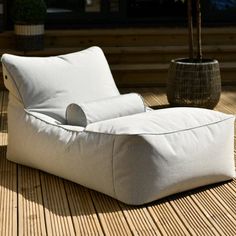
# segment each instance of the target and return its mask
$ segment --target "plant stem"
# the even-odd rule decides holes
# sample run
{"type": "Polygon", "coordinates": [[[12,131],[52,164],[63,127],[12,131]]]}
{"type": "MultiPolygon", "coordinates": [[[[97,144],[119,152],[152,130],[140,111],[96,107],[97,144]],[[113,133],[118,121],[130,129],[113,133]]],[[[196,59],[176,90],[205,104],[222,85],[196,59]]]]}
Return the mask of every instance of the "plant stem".
{"type": "Polygon", "coordinates": [[[200,0],[196,0],[196,11],[197,17],[196,15],[197,21],[197,58],[200,62],[202,59],[202,50],[201,33],[201,5],[200,0]]]}
{"type": "Polygon", "coordinates": [[[194,56],[194,52],[193,47],[194,49],[193,40],[193,27],[192,12],[192,0],[188,0],[187,4],[188,6],[188,28],[189,38],[188,36],[189,40],[189,59],[192,60],[193,60],[194,56]]]}

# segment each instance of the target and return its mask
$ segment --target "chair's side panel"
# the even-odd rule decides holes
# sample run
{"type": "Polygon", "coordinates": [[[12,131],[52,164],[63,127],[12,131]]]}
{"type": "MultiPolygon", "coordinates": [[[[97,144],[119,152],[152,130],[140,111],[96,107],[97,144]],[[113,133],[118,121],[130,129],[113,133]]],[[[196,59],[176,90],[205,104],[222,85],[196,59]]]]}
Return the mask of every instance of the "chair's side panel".
{"type": "Polygon", "coordinates": [[[25,165],[42,170],[47,172],[72,181],[114,197],[114,193],[112,173],[112,155],[114,136],[101,134],[82,132],[68,130],[62,126],[46,122],[40,118],[25,111],[23,107],[11,96],[10,97],[8,110],[9,114],[9,143],[7,157],[10,160],[25,165]]]}
{"type": "Polygon", "coordinates": [[[230,118],[221,122],[207,126],[186,131],[176,132],[165,135],[118,136],[116,139],[114,151],[114,182],[116,195],[118,199],[126,203],[135,205],[147,203],[173,194],[206,185],[231,179],[235,177],[234,160],[234,119],[230,118]]]}
{"type": "Polygon", "coordinates": [[[18,140],[24,140],[24,133],[22,133],[19,129],[20,125],[19,120],[21,120],[25,113],[24,109],[24,105],[20,94],[13,78],[9,71],[8,71],[3,63],[2,62],[3,68],[4,83],[9,92],[8,101],[8,107],[7,109],[8,113],[7,118],[8,116],[8,137],[7,158],[9,159],[13,159],[17,158],[18,154],[17,151],[19,147],[22,148],[24,147],[18,146],[18,140]]]}
{"type": "Polygon", "coordinates": [[[24,118],[25,114],[24,107],[20,100],[15,97],[11,91],[9,92],[8,109],[7,107],[8,116],[8,141],[7,154],[7,158],[14,161],[16,159],[15,163],[16,161],[17,163],[18,154],[18,150],[20,150],[23,148],[25,137],[25,133],[21,126],[23,125],[20,121],[24,118]]]}
{"type": "Polygon", "coordinates": [[[22,98],[15,83],[14,79],[13,79],[11,74],[10,73],[6,68],[4,64],[2,64],[3,74],[4,80],[4,84],[5,86],[9,91],[15,98],[16,99],[21,103],[22,103],[22,98]]]}

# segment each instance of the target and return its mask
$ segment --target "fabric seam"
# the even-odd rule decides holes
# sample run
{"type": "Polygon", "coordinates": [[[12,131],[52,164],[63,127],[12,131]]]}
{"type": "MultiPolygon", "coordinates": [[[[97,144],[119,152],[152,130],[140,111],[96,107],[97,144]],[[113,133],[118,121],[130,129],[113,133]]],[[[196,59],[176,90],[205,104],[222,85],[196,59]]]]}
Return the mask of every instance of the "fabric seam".
{"type": "Polygon", "coordinates": [[[115,143],[116,137],[114,137],[113,145],[112,150],[112,180],[113,184],[114,198],[118,199],[117,198],[117,196],[115,186],[115,178],[114,169],[115,171],[114,164],[114,155],[115,143]]]}
{"type": "MultiPolygon", "coordinates": [[[[23,110],[25,111],[27,115],[34,117],[36,119],[40,120],[40,121],[52,126],[62,129],[66,131],[73,132],[81,133],[85,131],[84,130],[80,131],[68,129],[64,128],[66,127],[61,127],[61,125],[54,124],[47,121],[39,117],[38,117],[35,115],[31,113],[25,109],[23,110]]],[[[74,127],[78,127],[80,126],[76,126],[74,127]]],[[[82,128],[84,128],[83,126],[82,128]]]]}
{"type": "Polygon", "coordinates": [[[159,136],[163,135],[167,135],[170,134],[183,132],[186,131],[193,130],[201,128],[206,127],[220,123],[230,119],[235,119],[235,116],[231,116],[233,117],[230,117],[214,122],[203,125],[198,126],[185,129],[182,129],[168,132],[158,133],[145,133],[129,134],[121,134],[109,133],[105,133],[94,131],[85,130],[82,132],[92,133],[96,133],[105,134],[121,136],[124,135],[128,136],[141,135],[161,135],[159,136]]]}
{"type": "Polygon", "coordinates": [[[22,103],[25,109],[25,103],[22,96],[20,92],[17,84],[14,78],[11,73],[8,69],[6,65],[2,62],[2,63],[4,66],[6,70],[10,76],[13,82],[14,83],[18,93],[22,101],[22,103]]]}
{"type": "MultiPolygon", "coordinates": [[[[160,133],[147,133],[129,134],[119,134],[107,133],[92,131],[84,130],[80,131],[67,129],[65,127],[61,127],[60,125],[50,123],[50,122],[43,120],[43,119],[36,116],[32,114],[25,109],[24,109],[26,113],[30,116],[32,116],[41,121],[46,123],[47,124],[60,128],[67,131],[72,132],[82,133],[82,132],[86,133],[90,133],[101,134],[108,135],[125,136],[133,136],[138,135],[136,136],[147,135],[160,135],[158,136],[164,135],[176,133],[192,130],[200,128],[206,127],[220,123],[230,119],[235,119],[235,117],[233,114],[232,116],[225,119],[210,123],[206,125],[199,126],[191,128],[174,131],[170,132],[160,133]]],[[[78,127],[77,125],[76,127],[78,127]]]]}

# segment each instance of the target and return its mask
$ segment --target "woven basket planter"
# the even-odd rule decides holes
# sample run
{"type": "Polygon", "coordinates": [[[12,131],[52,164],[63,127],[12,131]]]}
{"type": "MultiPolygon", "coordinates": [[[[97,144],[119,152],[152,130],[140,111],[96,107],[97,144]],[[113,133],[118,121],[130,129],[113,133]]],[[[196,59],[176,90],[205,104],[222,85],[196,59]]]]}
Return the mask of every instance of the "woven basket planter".
{"type": "Polygon", "coordinates": [[[219,64],[217,60],[204,60],[200,63],[192,63],[188,62],[188,59],[177,59],[171,61],[167,83],[167,96],[169,103],[173,106],[187,106],[200,107],[204,108],[213,109],[217,104],[220,98],[221,90],[221,81],[219,64]]]}
{"type": "Polygon", "coordinates": [[[22,51],[27,51],[42,50],[44,47],[44,26],[43,24],[31,25],[15,24],[14,31],[15,31],[16,41],[16,49],[22,51]]]}

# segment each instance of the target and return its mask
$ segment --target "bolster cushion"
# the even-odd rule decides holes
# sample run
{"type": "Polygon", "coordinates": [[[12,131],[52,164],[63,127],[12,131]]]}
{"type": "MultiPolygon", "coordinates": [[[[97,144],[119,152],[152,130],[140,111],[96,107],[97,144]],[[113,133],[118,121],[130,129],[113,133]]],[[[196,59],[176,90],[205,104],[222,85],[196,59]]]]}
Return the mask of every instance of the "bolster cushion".
{"type": "Polygon", "coordinates": [[[145,112],[146,109],[142,98],[139,94],[131,93],[129,94],[116,96],[108,98],[90,102],[78,104],[73,103],[68,106],[66,110],[66,119],[68,125],[73,125],[85,127],[89,124],[105,120],[121,117],[135,114],[145,112]]]}

